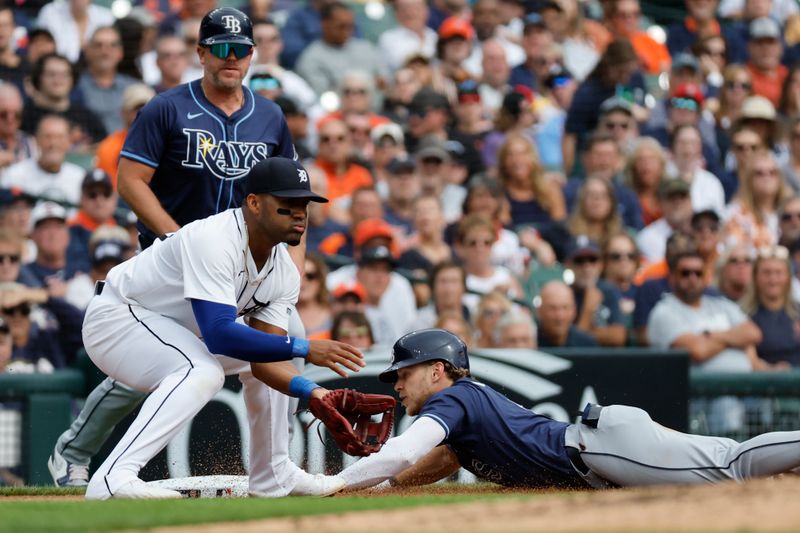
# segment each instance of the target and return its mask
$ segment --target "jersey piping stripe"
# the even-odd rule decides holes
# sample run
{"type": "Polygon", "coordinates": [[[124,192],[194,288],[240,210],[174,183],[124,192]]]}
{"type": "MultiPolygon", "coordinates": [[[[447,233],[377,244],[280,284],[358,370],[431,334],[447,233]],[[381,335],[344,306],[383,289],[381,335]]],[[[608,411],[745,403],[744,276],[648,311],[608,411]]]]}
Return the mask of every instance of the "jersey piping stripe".
{"type": "MultiPolygon", "coordinates": [[[[243,90],[246,99],[249,92],[250,108],[245,116],[235,123],[233,131],[233,141],[238,141],[238,129],[239,125],[249,118],[253,114],[255,107],[255,99],[249,87],[243,86],[243,90]]],[[[234,182],[238,180],[231,180],[229,190],[228,208],[231,208],[233,202],[234,182]]]]}
{"type": "Polygon", "coordinates": [[[120,152],[120,155],[125,157],[142,163],[155,168],[159,167],[158,163],[152,161],[146,158],[132,153],[124,150],[120,152]]]}
{"type": "Polygon", "coordinates": [[[442,419],[435,415],[430,413],[427,413],[421,416],[423,416],[428,417],[432,419],[442,426],[442,427],[445,431],[445,439],[447,439],[449,435],[450,431],[449,427],[448,426],[442,419]]]}
{"type": "Polygon", "coordinates": [[[625,461],[647,468],[666,471],[682,471],[705,470],[729,470],[734,463],[739,461],[746,453],[756,450],[769,447],[787,445],[796,445],[800,444],[800,440],[792,440],[783,442],[769,443],[757,446],[744,450],[725,466],[717,466],[713,465],[709,466],[677,467],[671,467],[657,466],[644,463],[625,457],[610,453],[590,452],[584,451],[580,452],[582,456],[586,455],[602,457],[609,457],[619,459],[625,461]]]}
{"type": "Polygon", "coordinates": [[[194,367],[192,361],[180,349],[173,345],[166,342],[162,339],[148,326],[137,317],[133,310],[131,305],[128,304],[129,311],[135,320],[140,324],[161,343],[172,348],[182,355],[185,360],[189,363],[190,367],[183,378],[172,388],[137,434],[133,438],[129,444],[125,448],[114,460],[109,467],[108,471],[103,478],[108,492],[112,497],[113,494],[108,483],[108,477],[121,456],[124,455],[133,444],[144,431],[169,398],[177,389],[189,376],[194,367]]]}
{"type": "MultiPolygon", "coordinates": [[[[223,138],[223,140],[227,142],[227,133],[224,125],[221,120],[202,105],[198,99],[194,92],[193,85],[194,82],[189,82],[188,86],[190,94],[193,100],[202,111],[217,122],[220,126],[223,138]]],[[[220,180],[215,213],[219,213],[220,209],[220,203],[223,189],[225,184],[225,180],[220,180]]]]}
{"type": "Polygon", "coordinates": [[[83,430],[88,424],[93,415],[97,409],[103,402],[109,394],[113,391],[116,386],[117,382],[115,380],[108,378],[111,383],[111,387],[107,389],[88,414],[85,419],[83,423],[75,434],[70,440],[66,442],[60,453],[64,454],[63,453],[80,434],[83,430]]]}

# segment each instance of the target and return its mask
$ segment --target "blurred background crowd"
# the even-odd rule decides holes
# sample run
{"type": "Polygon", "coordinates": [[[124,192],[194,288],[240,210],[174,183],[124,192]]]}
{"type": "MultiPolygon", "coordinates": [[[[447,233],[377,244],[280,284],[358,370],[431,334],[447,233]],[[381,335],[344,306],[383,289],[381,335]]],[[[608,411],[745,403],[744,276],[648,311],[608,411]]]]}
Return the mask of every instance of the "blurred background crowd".
{"type": "MultiPolygon", "coordinates": [[[[786,369],[800,364],[800,71],[800,8],[795,0],[690,0],[667,7],[630,0],[403,0],[366,2],[253,0],[239,5],[254,21],[255,50],[246,86],[281,106],[313,187],[332,202],[310,205],[306,269],[297,306],[310,338],[335,338],[363,348],[390,343],[412,329],[437,326],[456,332],[472,346],[521,348],[650,346],[688,349],[695,367],[738,372],[786,369]]],[[[148,0],[93,3],[88,0],[17,0],[0,6],[0,371],[43,372],[71,364],[81,346],[80,324],[96,280],[137,251],[136,217],[117,199],[117,162],[127,129],[150,98],[203,75],[196,51],[200,18],[219,4],[214,0],[148,0]]]]}

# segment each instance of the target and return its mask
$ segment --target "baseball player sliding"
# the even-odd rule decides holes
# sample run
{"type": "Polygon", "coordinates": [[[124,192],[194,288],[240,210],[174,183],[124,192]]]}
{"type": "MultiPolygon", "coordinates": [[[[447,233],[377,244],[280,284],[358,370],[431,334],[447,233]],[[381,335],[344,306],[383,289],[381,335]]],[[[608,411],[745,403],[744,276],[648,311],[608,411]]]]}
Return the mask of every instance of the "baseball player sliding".
{"type": "MultiPolygon", "coordinates": [[[[134,422],[88,483],[86,499],[181,497],[179,492],[145,485],[137,474],[222,387],[225,374],[238,373],[251,366],[253,375],[280,392],[308,399],[324,397],[327,391],[299,375],[290,360],[297,357],[346,375],[342,367],[357,371],[363,364],[361,353],[351,346],[334,341],[307,341],[286,335],[289,316],[299,291],[299,273],[284,244],[298,245],[306,227],[307,203],[328,201],[310,191],[307,172],[292,159],[275,157],[257,163],[245,178],[247,195],[243,206],[188,224],[138,255],[111,270],[88,307],[83,328],[84,345],[91,359],[105,374],[137,390],[150,393],[134,422]],[[242,316],[250,327],[236,321],[242,316]]],[[[277,424],[289,425],[285,410],[273,417],[269,402],[259,403],[258,395],[250,395],[247,404],[253,446],[268,458],[252,466],[251,481],[271,474],[270,469],[271,436],[289,428],[273,427],[277,424]]],[[[340,490],[342,483],[336,477],[318,475],[304,493],[324,495],[340,490]]]]}
{"type": "Polygon", "coordinates": [[[572,424],[551,420],[518,405],[488,386],[470,378],[467,348],[458,337],[442,329],[428,329],[407,334],[394,344],[392,364],[378,377],[392,383],[409,415],[419,415],[402,435],[388,440],[380,451],[355,463],[339,474],[349,490],[369,487],[388,480],[390,484],[408,485],[430,483],[452,474],[462,466],[482,479],[507,486],[528,487],[594,487],[712,483],[725,480],[740,480],[783,473],[800,466],[800,431],[766,433],[741,443],[725,438],[690,435],[671,430],[654,422],[645,411],[634,407],[615,405],[605,407],[589,404],[583,412],[580,423],[572,424]]]}

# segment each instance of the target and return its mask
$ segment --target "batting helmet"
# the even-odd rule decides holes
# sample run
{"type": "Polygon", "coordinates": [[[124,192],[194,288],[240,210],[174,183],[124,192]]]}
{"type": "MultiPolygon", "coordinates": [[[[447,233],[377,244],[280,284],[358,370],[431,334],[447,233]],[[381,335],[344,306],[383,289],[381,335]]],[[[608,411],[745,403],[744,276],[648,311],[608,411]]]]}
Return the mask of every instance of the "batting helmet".
{"type": "Polygon", "coordinates": [[[209,46],[220,43],[239,43],[254,46],[252,22],[248,16],[239,10],[231,7],[222,7],[213,10],[206,14],[201,22],[199,34],[199,46],[209,46]]]}
{"type": "Polygon", "coordinates": [[[379,379],[384,382],[391,383],[397,381],[397,370],[424,362],[441,360],[450,363],[455,367],[470,370],[466,345],[459,337],[449,331],[434,328],[421,330],[410,333],[402,337],[394,344],[391,365],[379,375],[379,379]]]}

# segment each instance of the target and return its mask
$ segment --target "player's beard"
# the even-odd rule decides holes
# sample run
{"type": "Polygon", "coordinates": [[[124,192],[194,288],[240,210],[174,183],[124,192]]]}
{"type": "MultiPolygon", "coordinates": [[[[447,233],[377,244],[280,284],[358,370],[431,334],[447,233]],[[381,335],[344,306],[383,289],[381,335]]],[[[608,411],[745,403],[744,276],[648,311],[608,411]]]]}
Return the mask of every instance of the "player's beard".
{"type": "Polygon", "coordinates": [[[223,69],[220,70],[211,74],[212,81],[214,86],[222,90],[231,91],[238,89],[242,86],[243,77],[240,75],[235,78],[229,76],[225,77],[221,76],[223,69]]]}

